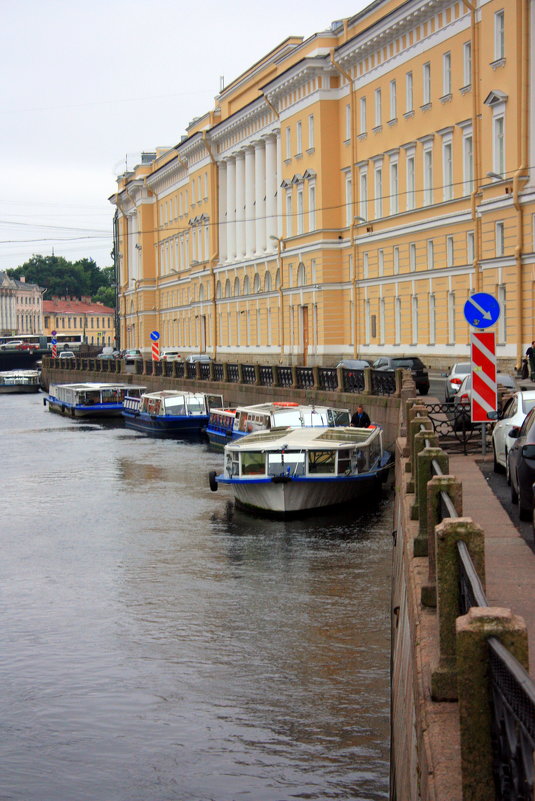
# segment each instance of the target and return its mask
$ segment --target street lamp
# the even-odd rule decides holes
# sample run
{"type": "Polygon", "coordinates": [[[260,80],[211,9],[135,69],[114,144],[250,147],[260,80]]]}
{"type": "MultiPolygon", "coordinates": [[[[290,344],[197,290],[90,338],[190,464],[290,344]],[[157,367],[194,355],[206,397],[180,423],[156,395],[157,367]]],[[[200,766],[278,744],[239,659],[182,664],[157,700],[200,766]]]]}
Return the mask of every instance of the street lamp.
{"type": "Polygon", "coordinates": [[[281,252],[285,249],[285,244],[283,239],[274,235],[270,235],[269,238],[277,243],[277,262],[280,280],[279,289],[280,317],[280,347],[281,351],[280,360],[281,364],[284,360],[284,317],[283,294],[283,268],[281,252]]]}

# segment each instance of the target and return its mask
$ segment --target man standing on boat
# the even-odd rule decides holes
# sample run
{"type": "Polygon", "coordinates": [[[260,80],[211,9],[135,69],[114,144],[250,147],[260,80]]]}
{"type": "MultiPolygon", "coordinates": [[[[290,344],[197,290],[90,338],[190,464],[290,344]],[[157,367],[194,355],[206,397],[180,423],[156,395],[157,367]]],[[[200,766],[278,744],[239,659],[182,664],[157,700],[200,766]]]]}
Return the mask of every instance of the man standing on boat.
{"type": "Polygon", "coordinates": [[[367,428],[370,424],[370,419],[368,415],[364,410],[362,405],[359,404],[356,411],[352,416],[350,425],[353,427],[360,427],[367,428]]]}

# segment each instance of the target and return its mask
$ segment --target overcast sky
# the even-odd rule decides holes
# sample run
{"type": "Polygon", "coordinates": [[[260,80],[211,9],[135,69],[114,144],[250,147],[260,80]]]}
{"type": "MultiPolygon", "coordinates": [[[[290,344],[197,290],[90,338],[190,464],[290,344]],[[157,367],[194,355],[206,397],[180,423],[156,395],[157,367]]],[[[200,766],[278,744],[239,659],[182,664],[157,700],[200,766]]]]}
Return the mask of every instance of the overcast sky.
{"type": "Polygon", "coordinates": [[[83,0],[22,0],[2,4],[2,23],[0,27],[0,120],[1,124],[0,173],[0,269],[20,266],[34,254],[63,256],[69,260],[92,257],[101,268],[111,264],[113,206],[106,200],[115,191],[117,174],[135,165],[140,152],[176,144],[192,119],[211,109],[223,75],[226,85],[291,34],[305,37],[328,28],[333,20],[351,16],[368,4],[367,0],[309,0],[307,4],[276,0],[260,3],[243,0],[188,2],[177,0],[83,0]]]}

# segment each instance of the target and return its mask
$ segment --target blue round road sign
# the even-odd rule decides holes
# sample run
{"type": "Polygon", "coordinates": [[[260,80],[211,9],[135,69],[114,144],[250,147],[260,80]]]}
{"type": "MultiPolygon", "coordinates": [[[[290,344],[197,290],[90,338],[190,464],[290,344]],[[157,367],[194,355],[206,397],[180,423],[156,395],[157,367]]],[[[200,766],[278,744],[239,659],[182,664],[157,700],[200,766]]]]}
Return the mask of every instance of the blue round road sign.
{"type": "Polygon", "coordinates": [[[51,340],[51,344],[54,345],[58,344],[57,343],[57,339],[53,338],[51,340]]]}
{"type": "Polygon", "coordinates": [[[500,306],[498,300],[493,296],[487,293],[476,293],[469,297],[464,306],[464,314],[465,318],[470,325],[477,328],[486,328],[495,324],[500,315],[500,306]]]}
{"type": "Polygon", "coordinates": [[[159,332],[155,330],[156,331],[152,331],[150,335],[151,340],[156,341],[158,341],[160,337],[160,333],[159,332]]]}

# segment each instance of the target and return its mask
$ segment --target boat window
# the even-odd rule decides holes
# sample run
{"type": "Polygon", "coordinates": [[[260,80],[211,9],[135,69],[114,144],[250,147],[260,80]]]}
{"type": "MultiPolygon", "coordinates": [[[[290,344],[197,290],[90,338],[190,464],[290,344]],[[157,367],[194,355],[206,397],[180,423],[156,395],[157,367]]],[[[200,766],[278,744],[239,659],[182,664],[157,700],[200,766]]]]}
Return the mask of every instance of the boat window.
{"type": "Polygon", "coordinates": [[[199,415],[205,413],[204,404],[203,400],[200,398],[187,398],[187,413],[191,415],[199,415]]]}
{"type": "Polygon", "coordinates": [[[351,452],[348,450],[340,450],[338,453],[338,468],[337,472],[341,475],[351,472],[351,452]]]}
{"type": "Polygon", "coordinates": [[[165,403],[166,411],[168,411],[174,415],[182,415],[186,414],[185,404],[183,396],[177,396],[175,397],[170,397],[166,398],[165,403]]]}
{"type": "Polygon", "coordinates": [[[305,474],[305,454],[302,452],[290,452],[279,453],[268,453],[268,474],[277,476],[283,474],[300,476],[305,474]]]}
{"type": "Polygon", "coordinates": [[[265,453],[259,452],[243,452],[241,455],[241,469],[242,475],[265,475],[265,453]]]}
{"type": "Polygon", "coordinates": [[[350,426],[350,418],[349,413],[346,409],[345,411],[341,410],[329,409],[328,412],[328,426],[350,426]]]}
{"type": "Polygon", "coordinates": [[[226,456],[226,461],[225,472],[228,477],[233,477],[239,475],[239,454],[235,452],[229,452],[226,456]]]}
{"type": "Polygon", "coordinates": [[[84,393],[81,397],[81,403],[84,405],[92,405],[100,403],[100,394],[98,390],[96,391],[88,391],[84,393]]]}
{"type": "Polygon", "coordinates": [[[308,470],[309,474],[318,474],[335,473],[335,465],[336,455],[335,451],[309,451],[308,456],[308,470]]]}

